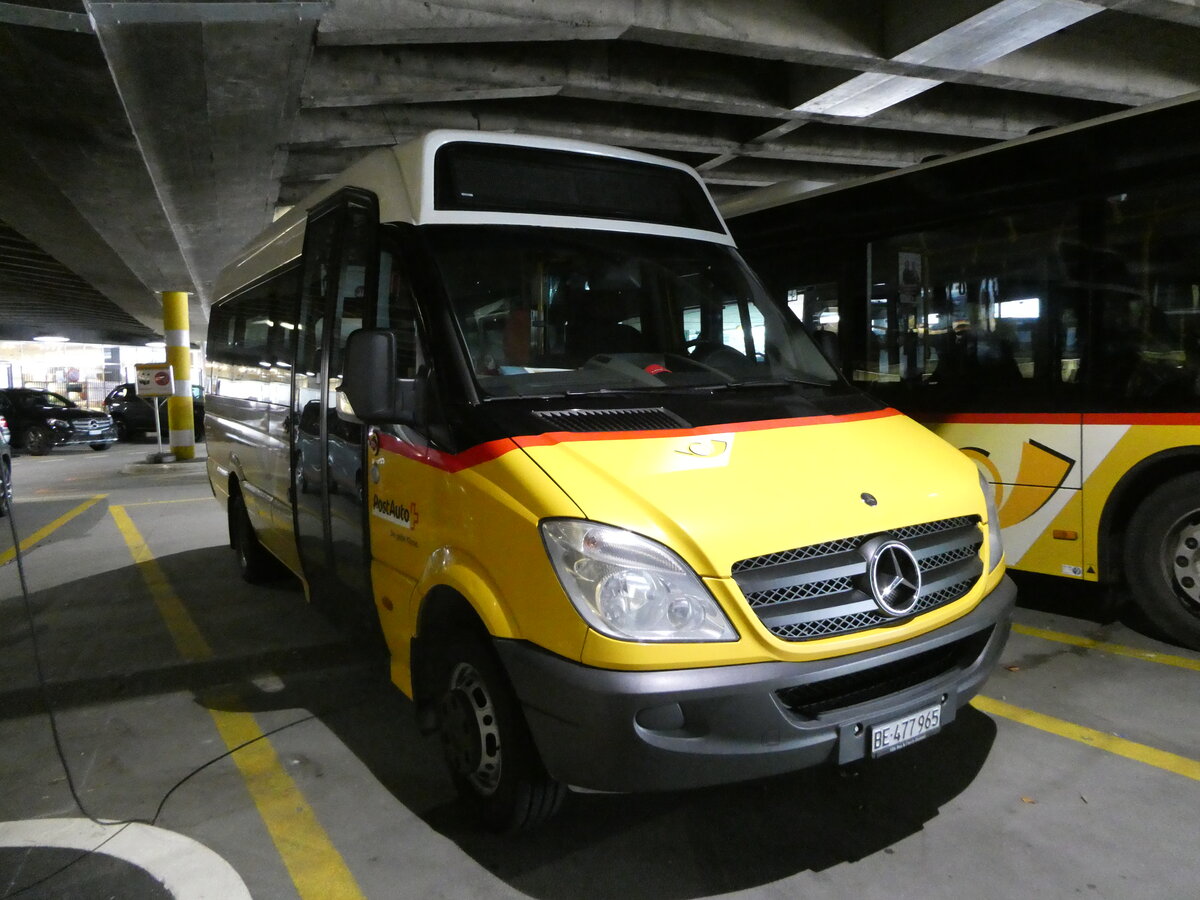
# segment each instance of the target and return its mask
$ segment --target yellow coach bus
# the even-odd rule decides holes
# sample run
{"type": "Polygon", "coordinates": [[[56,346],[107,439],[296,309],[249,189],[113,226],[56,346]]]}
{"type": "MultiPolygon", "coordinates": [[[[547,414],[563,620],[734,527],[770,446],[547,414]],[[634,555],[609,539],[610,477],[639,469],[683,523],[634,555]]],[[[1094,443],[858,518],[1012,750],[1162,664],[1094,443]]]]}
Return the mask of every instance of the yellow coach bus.
{"type": "Polygon", "coordinates": [[[1200,649],[1200,128],[1200,96],[1196,95],[839,186],[791,196],[785,187],[737,197],[723,210],[741,249],[778,301],[788,303],[852,381],[926,424],[974,459],[993,486],[1009,564],[1012,568],[1123,587],[1165,638],[1200,649]]]}
{"type": "Polygon", "coordinates": [[[371,154],[278,220],[223,272],[210,316],[206,410],[209,477],[228,513],[231,543],[247,580],[267,578],[279,563],[302,578],[309,599],[358,634],[386,645],[393,681],[413,701],[421,726],[439,732],[456,785],[494,828],[528,826],[555,811],[568,787],[604,791],[666,790],[726,782],[891,753],[948,725],[988,675],[1006,639],[1016,589],[1005,575],[991,494],[972,463],[919,425],[848,384],[823,357],[787,306],[771,301],[741,259],[701,180],[684,165],[641,154],[569,141],[445,131],[371,154]]]}

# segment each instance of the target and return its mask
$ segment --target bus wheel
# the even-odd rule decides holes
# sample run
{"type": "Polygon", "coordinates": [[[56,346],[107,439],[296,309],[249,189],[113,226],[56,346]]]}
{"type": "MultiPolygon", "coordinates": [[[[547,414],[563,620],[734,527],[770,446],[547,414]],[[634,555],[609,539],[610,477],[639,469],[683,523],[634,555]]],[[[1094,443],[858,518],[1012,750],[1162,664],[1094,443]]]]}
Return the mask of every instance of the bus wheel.
{"type": "Polygon", "coordinates": [[[458,792],[473,806],[486,826],[494,831],[514,831],[535,826],[552,816],[560,807],[567,789],[545,773],[514,695],[491,650],[480,638],[457,638],[447,643],[441,660],[438,709],[439,731],[445,756],[458,792]]]}
{"type": "Polygon", "coordinates": [[[243,579],[249,583],[256,584],[269,580],[275,573],[272,559],[267,551],[263,548],[254,531],[241,492],[231,494],[229,502],[229,526],[231,543],[236,552],[239,568],[243,579]]]}
{"type": "Polygon", "coordinates": [[[1148,495],[1130,519],[1126,549],[1126,570],[1133,599],[1148,619],[1168,637],[1189,648],[1200,649],[1200,473],[1191,473],[1167,482],[1148,495]]]}

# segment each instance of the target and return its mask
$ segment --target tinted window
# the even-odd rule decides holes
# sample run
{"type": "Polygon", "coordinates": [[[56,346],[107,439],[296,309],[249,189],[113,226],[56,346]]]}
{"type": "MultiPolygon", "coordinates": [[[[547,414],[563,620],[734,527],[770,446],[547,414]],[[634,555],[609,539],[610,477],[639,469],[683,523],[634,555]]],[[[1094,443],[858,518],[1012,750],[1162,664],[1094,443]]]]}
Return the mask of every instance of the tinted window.
{"type": "Polygon", "coordinates": [[[435,206],[440,209],[493,211],[578,216],[637,221],[725,233],[701,185],[687,172],[659,165],[570,152],[462,142],[445,145],[438,151],[435,164],[435,206]]]}

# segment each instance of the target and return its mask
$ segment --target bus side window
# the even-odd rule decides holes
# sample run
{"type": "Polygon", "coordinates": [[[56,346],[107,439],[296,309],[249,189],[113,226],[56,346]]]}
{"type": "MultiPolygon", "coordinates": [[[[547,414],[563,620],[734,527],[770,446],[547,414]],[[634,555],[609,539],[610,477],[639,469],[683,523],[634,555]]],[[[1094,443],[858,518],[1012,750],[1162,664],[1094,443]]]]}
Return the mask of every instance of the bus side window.
{"type": "Polygon", "coordinates": [[[1200,390],[1200,266],[1193,241],[1184,237],[1174,224],[1200,215],[1200,189],[1174,183],[1167,187],[1136,190],[1095,200],[1092,209],[1099,230],[1085,257],[1096,338],[1090,386],[1096,402],[1102,407],[1124,406],[1193,409],[1200,390]]]}
{"type": "Polygon", "coordinates": [[[1074,228],[1073,212],[1066,204],[878,241],[868,247],[872,286],[865,358],[855,365],[855,379],[888,395],[903,391],[904,401],[922,407],[958,406],[1039,408],[1053,406],[1061,385],[1071,381],[1056,355],[1076,339],[1074,331],[1063,337],[1074,317],[1058,261],[1058,245],[1074,228]]]}

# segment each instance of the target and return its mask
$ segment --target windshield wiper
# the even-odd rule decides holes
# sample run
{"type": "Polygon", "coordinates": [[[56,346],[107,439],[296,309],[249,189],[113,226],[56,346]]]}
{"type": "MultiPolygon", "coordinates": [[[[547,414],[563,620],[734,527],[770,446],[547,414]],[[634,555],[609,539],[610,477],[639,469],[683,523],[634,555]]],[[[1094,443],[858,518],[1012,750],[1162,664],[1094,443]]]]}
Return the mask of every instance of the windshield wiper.
{"type": "Polygon", "coordinates": [[[797,378],[787,378],[783,379],[764,379],[744,380],[728,383],[727,387],[731,389],[777,388],[796,386],[820,388],[827,388],[831,386],[832,382],[820,382],[797,378]]]}

